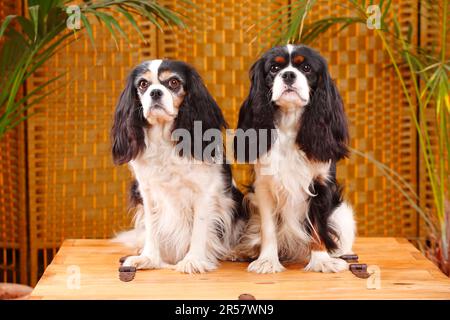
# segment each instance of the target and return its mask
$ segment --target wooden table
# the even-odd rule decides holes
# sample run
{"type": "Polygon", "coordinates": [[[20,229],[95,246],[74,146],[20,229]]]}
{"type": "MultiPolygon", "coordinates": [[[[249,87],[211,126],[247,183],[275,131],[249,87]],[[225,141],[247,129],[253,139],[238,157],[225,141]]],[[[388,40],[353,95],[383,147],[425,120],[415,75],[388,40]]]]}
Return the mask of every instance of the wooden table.
{"type": "Polygon", "coordinates": [[[130,282],[121,282],[118,277],[118,261],[120,257],[132,253],[129,249],[105,240],[66,240],[52,262],[47,269],[32,293],[31,299],[229,299],[236,300],[241,293],[250,293],[257,299],[450,299],[450,280],[406,240],[397,238],[358,238],[353,249],[359,256],[359,261],[379,268],[380,289],[368,289],[377,285],[371,280],[357,278],[349,271],[333,274],[306,272],[301,270],[301,265],[290,265],[283,273],[258,275],[246,271],[247,263],[224,262],[218,270],[205,274],[189,275],[170,270],[153,270],[137,271],[135,279],[130,282]]]}

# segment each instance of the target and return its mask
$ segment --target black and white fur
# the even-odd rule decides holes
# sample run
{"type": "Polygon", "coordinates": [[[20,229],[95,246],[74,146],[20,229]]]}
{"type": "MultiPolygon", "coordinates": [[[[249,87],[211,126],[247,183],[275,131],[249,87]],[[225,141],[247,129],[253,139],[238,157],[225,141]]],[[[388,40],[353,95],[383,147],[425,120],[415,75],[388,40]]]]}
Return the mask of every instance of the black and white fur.
{"type": "Polygon", "coordinates": [[[145,61],[136,67],[130,74],[125,88],[121,95],[116,108],[112,133],[112,151],[114,162],[118,165],[128,163],[136,179],[131,188],[131,202],[136,206],[135,226],[133,230],[119,234],[116,240],[137,248],[141,254],[129,257],[124,261],[123,266],[134,266],[139,269],[174,268],[181,272],[190,273],[205,272],[216,268],[220,259],[228,255],[231,247],[235,245],[244,224],[239,208],[243,195],[233,186],[230,166],[206,161],[193,151],[188,154],[182,154],[174,148],[177,142],[172,140],[172,133],[177,129],[185,129],[193,135],[194,121],[201,121],[203,130],[225,128],[226,124],[219,108],[207,90],[198,73],[190,66],[180,61],[162,60],[145,61]]]}
{"type": "Polygon", "coordinates": [[[256,159],[249,159],[247,152],[240,160],[255,161],[254,169],[255,177],[252,191],[245,197],[252,212],[246,231],[235,251],[237,257],[255,259],[249,266],[247,270],[259,273],[281,272],[284,268],[280,261],[290,261],[307,260],[306,270],[328,272],[337,272],[347,269],[346,261],[336,258],[351,251],[355,235],[355,225],[352,208],[342,200],[341,188],[336,180],[336,162],[348,155],[348,129],[342,101],[338,91],[329,74],[326,61],[315,51],[303,45],[289,45],[268,50],[250,69],[251,84],[250,93],[240,109],[238,129],[275,129],[276,135],[269,136],[267,152],[259,150],[256,159]]]}

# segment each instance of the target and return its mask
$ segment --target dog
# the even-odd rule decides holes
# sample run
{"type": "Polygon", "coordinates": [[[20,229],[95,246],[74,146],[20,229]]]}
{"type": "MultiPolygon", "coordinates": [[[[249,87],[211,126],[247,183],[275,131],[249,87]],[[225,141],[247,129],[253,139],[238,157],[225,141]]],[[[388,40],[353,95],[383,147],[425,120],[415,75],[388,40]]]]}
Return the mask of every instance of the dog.
{"type": "Polygon", "coordinates": [[[330,76],[326,61],[318,52],[304,45],[287,45],[273,48],[252,65],[250,72],[251,84],[250,91],[240,110],[236,137],[252,130],[269,132],[262,137],[258,134],[255,141],[241,139],[245,144],[245,152],[238,153],[235,139],[235,150],[238,161],[254,163],[254,184],[245,199],[251,215],[245,231],[234,253],[234,258],[255,260],[249,264],[248,270],[257,273],[273,273],[285,270],[280,261],[308,261],[305,270],[328,272],[338,272],[348,268],[347,263],[339,256],[351,253],[356,228],[352,208],[342,199],[342,189],[336,180],[336,162],[348,156],[348,126],[342,100],[336,86],[330,76]]]}
{"type": "Polygon", "coordinates": [[[138,255],[127,257],[122,266],[133,266],[139,269],[170,268],[186,273],[203,273],[217,268],[219,260],[228,255],[231,248],[235,246],[245,223],[241,209],[242,195],[233,183],[230,166],[216,160],[222,155],[215,148],[208,159],[203,156],[209,145],[203,141],[183,149],[178,148],[183,139],[177,133],[188,134],[187,140],[200,133],[201,137],[210,129],[220,133],[227,126],[219,107],[208,91],[196,70],[184,62],[171,60],[151,60],[142,63],[133,69],[116,107],[112,131],[112,156],[116,165],[128,163],[135,178],[131,188],[131,202],[136,208],[134,229],[120,234],[115,239],[138,249],[138,255]],[[200,123],[200,131],[196,132],[195,122],[200,123]]]}

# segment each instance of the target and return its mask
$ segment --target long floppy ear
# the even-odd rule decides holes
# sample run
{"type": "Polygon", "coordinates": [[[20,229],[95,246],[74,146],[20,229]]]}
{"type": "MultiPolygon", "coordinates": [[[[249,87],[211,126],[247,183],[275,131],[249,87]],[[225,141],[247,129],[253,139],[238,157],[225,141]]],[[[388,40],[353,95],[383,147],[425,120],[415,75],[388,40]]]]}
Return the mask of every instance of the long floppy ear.
{"type": "Polygon", "coordinates": [[[297,136],[296,141],[300,148],[310,160],[325,162],[330,160],[337,161],[348,156],[349,152],[348,147],[348,126],[342,100],[337,88],[329,74],[326,62],[322,59],[322,71],[319,76],[317,87],[313,90],[310,102],[305,108],[300,119],[300,128],[297,136]]]}
{"type": "Polygon", "coordinates": [[[112,154],[114,163],[120,165],[128,162],[134,159],[145,148],[145,141],[143,128],[149,125],[143,116],[141,105],[135,88],[133,82],[133,77],[131,73],[128,79],[127,84],[124,90],[121,94],[115,111],[114,120],[111,133],[112,141],[112,154]]]}
{"type": "Polygon", "coordinates": [[[252,129],[256,130],[256,141],[249,141],[245,137],[245,154],[240,154],[238,147],[238,140],[244,141],[244,137],[238,137],[243,131],[237,131],[234,143],[235,158],[239,161],[251,162],[255,160],[265,153],[269,151],[275,139],[272,135],[272,129],[275,129],[274,120],[274,106],[270,99],[270,93],[265,81],[264,74],[264,58],[261,58],[253,64],[250,70],[250,76],[251,84],[249,94],[243,103],[240,109],[237,129],[242,129],[245,133],[248,129],[252,129]],[[259,134],[261,129],[265,129],[267,133],[265,144],[265,150],[260,150],[259,134]],[[256,154],[249,152],[251,147],[257,150],[256,154]]]}
{"type": "Polygon", "coordinates": [[[203,160],[203,154],[205,147],[212,142],[202,140],[203,134],[209,129],[216,129],[221,130],[226,128],[227,124],[219,107],[216,102],[210,94],[197,71],[191,67],[186,66],[187,78],[185,85],[186,96],[184,98],[182,103],[179,108],[178,114],[175,120],[174,126],[174,130],[179,129],[184,129],[190,132],[191,138],[191,156],[198,160],[203,160]],[[202,150],[195,150],[195,143],[198,138],[202,139],[201,149],[202,150]],[[201,132],[199,129],[195,134],[194,126],[194,122],[201,122],[201,132]],[[196,136],[201,133],[201,137],[196,136]],[[202,154],[196,154],[200,152],[202,154]]]}

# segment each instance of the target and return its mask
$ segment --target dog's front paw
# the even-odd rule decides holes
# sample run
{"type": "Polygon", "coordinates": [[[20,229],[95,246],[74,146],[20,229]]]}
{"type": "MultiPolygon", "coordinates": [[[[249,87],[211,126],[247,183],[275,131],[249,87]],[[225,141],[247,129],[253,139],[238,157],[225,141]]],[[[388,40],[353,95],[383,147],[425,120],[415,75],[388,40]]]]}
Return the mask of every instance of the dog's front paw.
{"type": "Polygon", "coordinates": [[[311,254],[311,258],[309,264],[304,268],[306,272],[307,271],[324,272],[340,272],[346,270],[348,270],[348,266],[347,262],[342,259],[336,258],[331,257],[327,252],[323,251],[313,251],[311,254]]]}
{"type": "Polygon", "coordinates": [[[263,257],[259,257],[258,259],[250,263],[248,267],[248,271],[258,273],[272,273],[281,272],[285,269],[279,261],[278,257],[268,258],[263,257]]]}
{"type": "Polygon", "coordinates": [[[159,259],[144,255],[140,255],[138,256],[130,256],[125,259],[122,266],[127,267],[129,266],[136,267],[136,269],[158,269],[163,267],[163,262],[159,259]]]}
{"type": "Polygon", "coordinates": [[[196,273],[205,273],[205,272],[213,270],[217,268],[217,265],[214,263],[206,260],[206,258],[199,258],[188,254],[187,256],[186,256],[180,261],[176,264],[176,270],[183,273],[187,273],[191,274],[196,273]]]}

